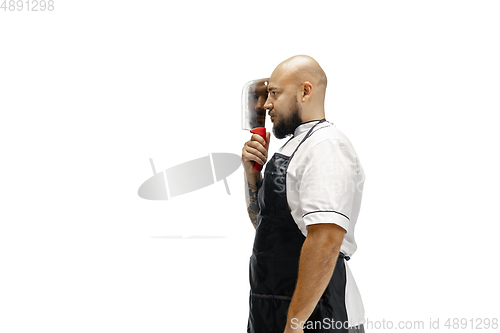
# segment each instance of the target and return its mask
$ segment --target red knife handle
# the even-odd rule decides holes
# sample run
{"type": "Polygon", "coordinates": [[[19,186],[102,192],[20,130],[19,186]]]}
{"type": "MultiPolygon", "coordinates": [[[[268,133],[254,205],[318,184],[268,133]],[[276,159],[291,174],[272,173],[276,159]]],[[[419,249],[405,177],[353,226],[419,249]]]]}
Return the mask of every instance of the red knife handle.
{"type": "MultiPolygon", "coordinates": [[[[264,127],[259,127],[255,128],[250,131],[251,133],[260,135],[264,140],[265,142],[266,138],[266,128],[264,127]]],[[[258,163],[254,162],[254,164],[253,168],[256,172],[260,172],[261,171],[263,166],[258,163]]]]}

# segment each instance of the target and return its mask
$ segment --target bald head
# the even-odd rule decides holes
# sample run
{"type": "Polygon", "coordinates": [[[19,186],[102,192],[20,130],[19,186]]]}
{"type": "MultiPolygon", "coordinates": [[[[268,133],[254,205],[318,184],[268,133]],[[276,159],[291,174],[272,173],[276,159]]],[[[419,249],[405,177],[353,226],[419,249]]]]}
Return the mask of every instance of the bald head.
{"type": "Polygon", "coordinates": [[[277,66],[272,75],[279,79],[286,81],[287,83],[294,84],[298,86],[307,81],[311,83],[316,88],[324,92],[326,90],[327,80],[326,75],[318,62],[311,57],[306,55],[296,55],[284,61],[277,66]]]}

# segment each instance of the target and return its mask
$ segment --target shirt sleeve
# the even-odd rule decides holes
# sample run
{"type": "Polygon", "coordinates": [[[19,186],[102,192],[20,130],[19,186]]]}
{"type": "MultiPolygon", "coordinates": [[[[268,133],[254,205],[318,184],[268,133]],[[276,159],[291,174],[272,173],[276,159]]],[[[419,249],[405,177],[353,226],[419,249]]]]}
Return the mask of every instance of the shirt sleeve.
{"type": "Polygon", "coordinates": [[[354,151],[343,140],[329,139],[320,142],[311,148],[306,154],[297,175],[299,180],[299,195],[303,221],[306,226],[321,223],[335,223],[348,231],[358,175],[358,160],[354,151]]]}

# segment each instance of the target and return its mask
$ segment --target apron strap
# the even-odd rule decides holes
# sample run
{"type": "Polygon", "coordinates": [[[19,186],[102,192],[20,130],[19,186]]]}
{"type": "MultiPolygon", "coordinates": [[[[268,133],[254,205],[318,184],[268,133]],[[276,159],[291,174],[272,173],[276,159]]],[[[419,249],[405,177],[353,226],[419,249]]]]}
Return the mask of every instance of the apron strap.
{"type": "Polygon", "coordinates": [[[290,160],[291,160],[295,153],[303,142],[311,135],[311,133],[313,130],[317,125],[326,121],[326,118],[323,118],[323,119],[319,121],[309,130],[305,136],[298,145],[295,149],[291,156],[290,155],[290,160]]]}
{"type": "Polygon", "coordinates": [[[345,255],[344,253],[340,252],[339,251],[339,255],[345,259],[346,261],[350,260],[350,257],[345,255]]]}

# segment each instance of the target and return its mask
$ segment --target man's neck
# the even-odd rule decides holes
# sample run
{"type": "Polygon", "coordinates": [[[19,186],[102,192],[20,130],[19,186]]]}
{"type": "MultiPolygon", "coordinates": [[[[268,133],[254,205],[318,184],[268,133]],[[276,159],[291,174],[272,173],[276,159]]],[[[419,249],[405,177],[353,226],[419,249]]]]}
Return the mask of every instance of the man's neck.
{"type": "Polygon", "coordinates": [[[325,115],[324,108],[319,110],[318,109],[309,111],[305,110],[302,111],[303,116],[301,118],[302,123],[303,123],[315,120],[320,120],[325,118],[325,115]]]}

